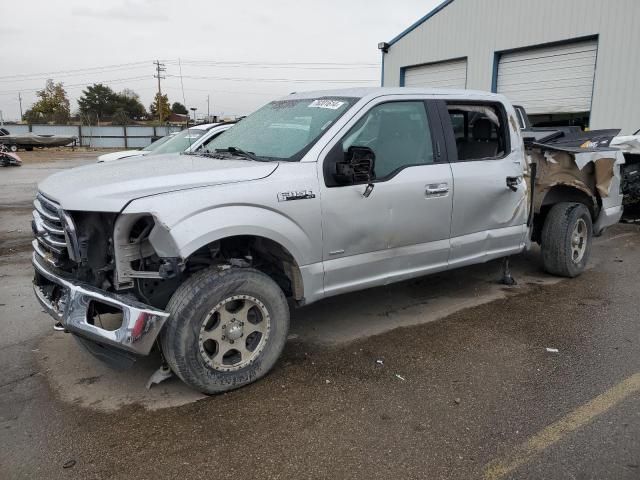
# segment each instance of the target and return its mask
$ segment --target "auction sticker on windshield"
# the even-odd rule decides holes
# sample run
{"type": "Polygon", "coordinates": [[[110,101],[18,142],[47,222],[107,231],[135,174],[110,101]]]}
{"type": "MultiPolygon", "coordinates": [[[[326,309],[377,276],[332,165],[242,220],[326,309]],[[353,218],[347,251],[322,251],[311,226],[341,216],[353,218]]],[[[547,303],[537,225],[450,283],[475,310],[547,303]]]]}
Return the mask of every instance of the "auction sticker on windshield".
{"type": "Polygon", "coordinates": [[[336,100],[318,99],[320,100],[315,100],[307,107],[312,108],[324,108],[329,109],[336,110],[345,104],[345,102],[336,100]]]}

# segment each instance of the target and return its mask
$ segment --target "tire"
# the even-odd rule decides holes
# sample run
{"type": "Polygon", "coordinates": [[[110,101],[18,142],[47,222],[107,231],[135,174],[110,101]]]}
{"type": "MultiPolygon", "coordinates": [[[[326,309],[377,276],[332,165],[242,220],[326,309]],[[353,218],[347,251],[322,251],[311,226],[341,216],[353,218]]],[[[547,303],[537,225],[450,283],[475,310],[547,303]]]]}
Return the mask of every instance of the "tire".
{"type": "Polygon", "coordinates": [[[541,246],[544,270],[554,275],[573,278],[581,274],[585,268],[590,256],[593,233],[591,214],[585,205],[577,203],[562,202],[553,206],[546,217],[542,232],[541,246]]]}
{"type": "Polygon", "coordinates": [[[9,146],[9,150],[14,153],[18,151],[18,146],[14,144],[13,144],[9,146]]]}
{"type": "Polygon", "coordinates": [[[283,292],[272,279],[257,270],[245,268],[232,268],[224,271],[209,269],[199,272],[185,281],[175,292],[166,308],[170,315],[161,336],[161,347],[166,360],[175,374],[188,385],[204,394],[215,394],[238,388],[258,380],[271,370],[283,350],[287,337],[289,325],[289,308],[283,292]]]}

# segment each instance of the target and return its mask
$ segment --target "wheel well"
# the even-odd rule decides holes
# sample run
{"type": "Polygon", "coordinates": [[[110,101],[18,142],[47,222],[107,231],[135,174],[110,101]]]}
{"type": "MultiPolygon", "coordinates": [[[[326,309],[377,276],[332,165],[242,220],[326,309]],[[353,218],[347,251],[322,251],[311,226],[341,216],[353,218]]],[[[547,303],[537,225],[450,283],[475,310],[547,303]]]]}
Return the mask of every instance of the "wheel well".
{"type": "Polygon", "coordinates": [[[230,265],[234,267],[251,267],[261,271],[273,279],[280,287],[287,297],[302,301],[304,294],[302,278],[299,266],[289,251],[279,243],[264,237],[249,235],[241,235],[223,238],[208,244],[194,252],[186,261],[187,269],[191,270],[201,268],[203,263],[223,265],[230,265]],[[204,258],[208,257],[209,261],[203,262],[204,258]]]}
{"type": "Polygon", "coordinates": [[[534,219],[532,239],[539,243],[541,238],[542,229],[547,216],[552,207],[558,203],[565,202],[571,202],[580,203],[586,206],[589,211],[593,222],[596,219],[601,205],[601,200],[597,197],[591,196],[584,191],[575,187],[567,185],[556,185],[547,191],[539,208],[539,212],[535,214],[534,219]]]}

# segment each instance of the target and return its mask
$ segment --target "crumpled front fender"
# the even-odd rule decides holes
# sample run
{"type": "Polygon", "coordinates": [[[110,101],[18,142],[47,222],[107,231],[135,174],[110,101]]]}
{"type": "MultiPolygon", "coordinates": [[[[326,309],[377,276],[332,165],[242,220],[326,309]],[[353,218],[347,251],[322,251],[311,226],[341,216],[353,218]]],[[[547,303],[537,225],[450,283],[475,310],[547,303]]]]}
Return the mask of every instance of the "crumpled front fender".
{"type": "Polygon", "coordinates": [[[175,254],[165,256],[174,256],[182,258],[187,258],[198,249],[214,241],[233,236],[244,235],[263,237],[276,242],[284,247],[294,258],[299,266],[313,262],[312,243],[302,228],[289,218],[279,213],[262,207],[243,205],[233,205],[215,208],[197,213],[184,219],[169,229],[161,223],[152,233],[150,240],[156,251],[175,254]]]}

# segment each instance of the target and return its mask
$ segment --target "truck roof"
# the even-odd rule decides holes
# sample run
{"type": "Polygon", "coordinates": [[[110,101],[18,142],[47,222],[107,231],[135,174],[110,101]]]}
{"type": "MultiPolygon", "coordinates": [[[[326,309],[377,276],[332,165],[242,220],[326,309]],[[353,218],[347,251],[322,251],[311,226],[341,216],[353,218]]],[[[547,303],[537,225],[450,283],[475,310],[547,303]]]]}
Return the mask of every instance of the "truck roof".
{"type": "Polygon", "coordinates": [[[324,96],[362,98],[368,97],[373,98],[385,95],[424,95],[448,97],[452,97],[458,99],[480,99],[498,101],[507,101],[503,95],[484,91],[459,89],[437,88],[392,87],[359,87],[357,88],[334,89],[328,90],[321,90],[305,92],[295,92],[283,98],[290,99],[295,99],[316,98],[324,96]]]}

